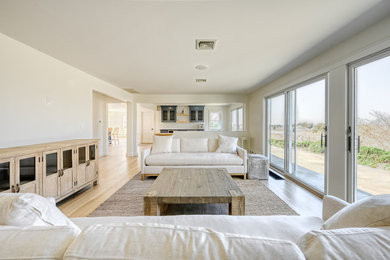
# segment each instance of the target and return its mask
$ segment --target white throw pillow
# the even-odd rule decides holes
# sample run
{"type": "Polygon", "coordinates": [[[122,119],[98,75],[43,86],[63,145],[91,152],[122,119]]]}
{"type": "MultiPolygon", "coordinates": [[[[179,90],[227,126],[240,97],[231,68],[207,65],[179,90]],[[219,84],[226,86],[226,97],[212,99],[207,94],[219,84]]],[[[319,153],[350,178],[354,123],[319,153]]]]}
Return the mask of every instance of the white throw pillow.
{"type": "Polygon", "coordinates": [[[351,228],[328,230],[321,230],[309,232],[302,237],[298,243],[305,256],[308,260],[327,259],[352,259],[356,260],[377,259],[389,259],[390,253],[390,227],[384,227],[382,228],[351,228]]]}
{"type": "Polygon", "coordinates": [[[216,151],[216,152],[223,153],[236,153],[237,151],[237,146],[238,138],[234,137],[223,136],[219,135],[218,138],[218,147],[216,151]]]}
{"type": "Polygon", "coordinates": [[[52,199],[48,199],[36,194],[30,193],[22,193],[14,194],[10,193],[5,196],[0,196],[0,225],[15,226],[70,226],[79,230],[79,228],[62,213],[53,203],[52,199]]]}
{"type": "Polygon", "coordinates": [[[151,154],[164,153],[168,153],[172,152],[172,144],[173,136],[153,136],[153,142],[151,152],[151,154]]]}
{"type": "Polygon", "coordinates": [[[371,196],[349,205],[339,211],[331,217],[323,224],[322,229],[333,229],[353,227],[367,227],[386,226],[390,226],[390,194],[381,195],[371,196]]]}
{"type": "Polygon", "coordinates": [[[179,259],[260,259],[286,259],[290,260],[299,259],[305,259],[297,245],[289,241],[221,233],[208,229],[197,227],[187,227],[164,224],[148,224],[128,224],[92,225],[83,230],[76,240],[73,242],[65,253],[64,260],[89,259],[158,259],[162,260],[179,259]]]}
{"type": "Polygon", "coordinates": [[[172,152],[175,153],[179,153],[180,151],[180,139],[178,138],[173,138],[172,143],[172,152]]]}
{"type": "Polygon", "coordinates": [[[208,141],[208,152],[216,152],[216,151],[218,148],[218,139],[216,138],[209,138],[208,141]]]}
{"type": "Polygon", "coordinates": [[[71,227],[67,227],[63,226],[59,227],[42,227],[30,226],[26,227],[4,226],[0,226],[0,260],[7,259],[44,259],[48,260],[50,259],[55,260],[62,259],[66,250],[79,233],[79,231],[71,227]]]}
{"type": "Polygon", "coordinates": [[[208,151],[208,139],[206,138],[181,138],[181,152],[195,152],[193,153],[200,152],[207,153],[208,151]]]}

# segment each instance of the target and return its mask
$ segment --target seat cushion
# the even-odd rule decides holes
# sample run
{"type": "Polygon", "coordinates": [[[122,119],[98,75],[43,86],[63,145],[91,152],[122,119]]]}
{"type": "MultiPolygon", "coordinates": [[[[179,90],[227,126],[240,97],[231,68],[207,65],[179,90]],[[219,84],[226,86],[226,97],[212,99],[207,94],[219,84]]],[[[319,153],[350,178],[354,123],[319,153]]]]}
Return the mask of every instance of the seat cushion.
{"type": "Polygon", "coordinates": [[[75,230],[74,228],[65,226],[49,227],[25,226],[24,227],[18,226],[0,226],[0,260],[19,259],[27,260],[28,259],[35,260],[39,259],[52,260],[62,259],[65,252],[68,247],[79,234],[79,230],[75,230]]]}
{"type": "Polygon", "coordinates": [[[169,166],[192,165],[243,165],[243,159],[236,154],[224,153],[162,153],[160,154],[152,154],[146,157],[146,165],[153,166],[169,166]]]}
{"type": "Polygon", "coordinates": [[[127,223],[128,224],[93,225],[86,228],[67,250],[64,257],[65,260],[92,259],[210,259],[257,259],[260,255],[262,259],[286,259],[290,260],[299,259],[305,259],[297,245],[289,241],[272,239],[260,237],[254,237],[220,233],[213,230],[197,227],[190,227],[162,224],[145,224],[141,223],[133,224],[127,223]]]}
{"type": "Polygon", "coordinates": [[[129,223],[151,223],[172,224],[186,226],[209,228],[219,232],[237,234],[249,236],[258,236],[270,238],[288,240],[296,243],[303,235],[312,230],[319,229],[323,223],[322,218],[310,216],[238,216],[216,215],[179,215],[177,216],[145,216],[123,217],[96,217],[72,218],[73,222],[82,229],[92,224],[129,223]]]}

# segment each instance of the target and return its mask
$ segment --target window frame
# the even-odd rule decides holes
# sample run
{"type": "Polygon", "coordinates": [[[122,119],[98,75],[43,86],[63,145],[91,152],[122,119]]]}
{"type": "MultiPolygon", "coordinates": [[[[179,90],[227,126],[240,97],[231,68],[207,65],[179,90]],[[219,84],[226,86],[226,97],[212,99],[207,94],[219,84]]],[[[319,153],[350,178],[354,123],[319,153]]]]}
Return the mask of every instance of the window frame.
{"type": "Polygon", "coordinates": [[[357,68],[390,56],[390,48],[387,48],[380,51],[371,54],[354,61],[347,64],[347,69],[348,77],[347,96],[348,126],[346,138],[347,138],[347,201],[352,203],[357,201],[357,136],[358,136],[356,124],[357,112],[357,105],[356,76],[357,76],[356,71],[357,68]]]}
{"type": "Polygon", "coordinates": [[[231,131],[236,132],[240,132],[244,131],[245,127],[244,112],[244,106],[242,105],[238,107],[231,110],[230,112],[231,122],[230,127],[231,131]],[[239,118],[239,110],[242,110],[242,129],[240,129],[239,118]],[[233,113],[237,114],[235,116],[236,129],[233,129],[233,122],[234,124],[233,117],[233,113]]]}
{"type": "Polygon", "coordinates": [[[208,130],[211,131],[215,132],[222,131],[223,131],[223,125],[224,121],[223,116],[223,111],[221,110],[209,110],[208,115],[208,130]],[[220,120],[219,124],[220,128],[218,129],[216,129],[210,128],[211,117],[211,113],[219,113],[220,115],[220,120]]]}

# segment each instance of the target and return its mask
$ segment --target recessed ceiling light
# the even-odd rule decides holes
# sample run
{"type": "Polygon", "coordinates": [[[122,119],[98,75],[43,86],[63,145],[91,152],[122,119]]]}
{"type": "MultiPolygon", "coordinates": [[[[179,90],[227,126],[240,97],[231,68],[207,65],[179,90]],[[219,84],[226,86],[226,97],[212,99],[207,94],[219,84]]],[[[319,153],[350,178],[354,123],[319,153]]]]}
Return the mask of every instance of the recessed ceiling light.
{"type": "Polygon", "coordinates": [[[207,79],[196,79],[194,80],[198,83],[206,83],[207,81],[207,79]]]}
{"type": "Polygon", "coordinates": [[[196,40],[196,49],[201,50],[214,50],[215,48],[216,41],[215,39],[205,40],[198,40],[200,39],[196,40]]]}
{"type": "Polygon", "coordinates": [[[198,70],[204,70],[208,68],[208,66],[206,65],[197,65],[194,67],[198,70]]]}

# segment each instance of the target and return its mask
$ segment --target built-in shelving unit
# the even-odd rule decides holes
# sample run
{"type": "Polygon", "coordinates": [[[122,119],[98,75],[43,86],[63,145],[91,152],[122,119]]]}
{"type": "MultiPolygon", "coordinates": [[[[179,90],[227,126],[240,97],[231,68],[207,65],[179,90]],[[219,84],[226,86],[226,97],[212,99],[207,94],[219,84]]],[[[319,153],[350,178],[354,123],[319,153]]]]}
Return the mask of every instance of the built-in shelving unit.
{"type": "Polygon", "coordinates": [[[41,144],[0,149],[0,192],[17,193],[36,193],[46,197],[54,197],[59,201],[89,185],[98,183],[98,139],[87,139],[83,140],[72,140],[60,142],[41,144]]]}

